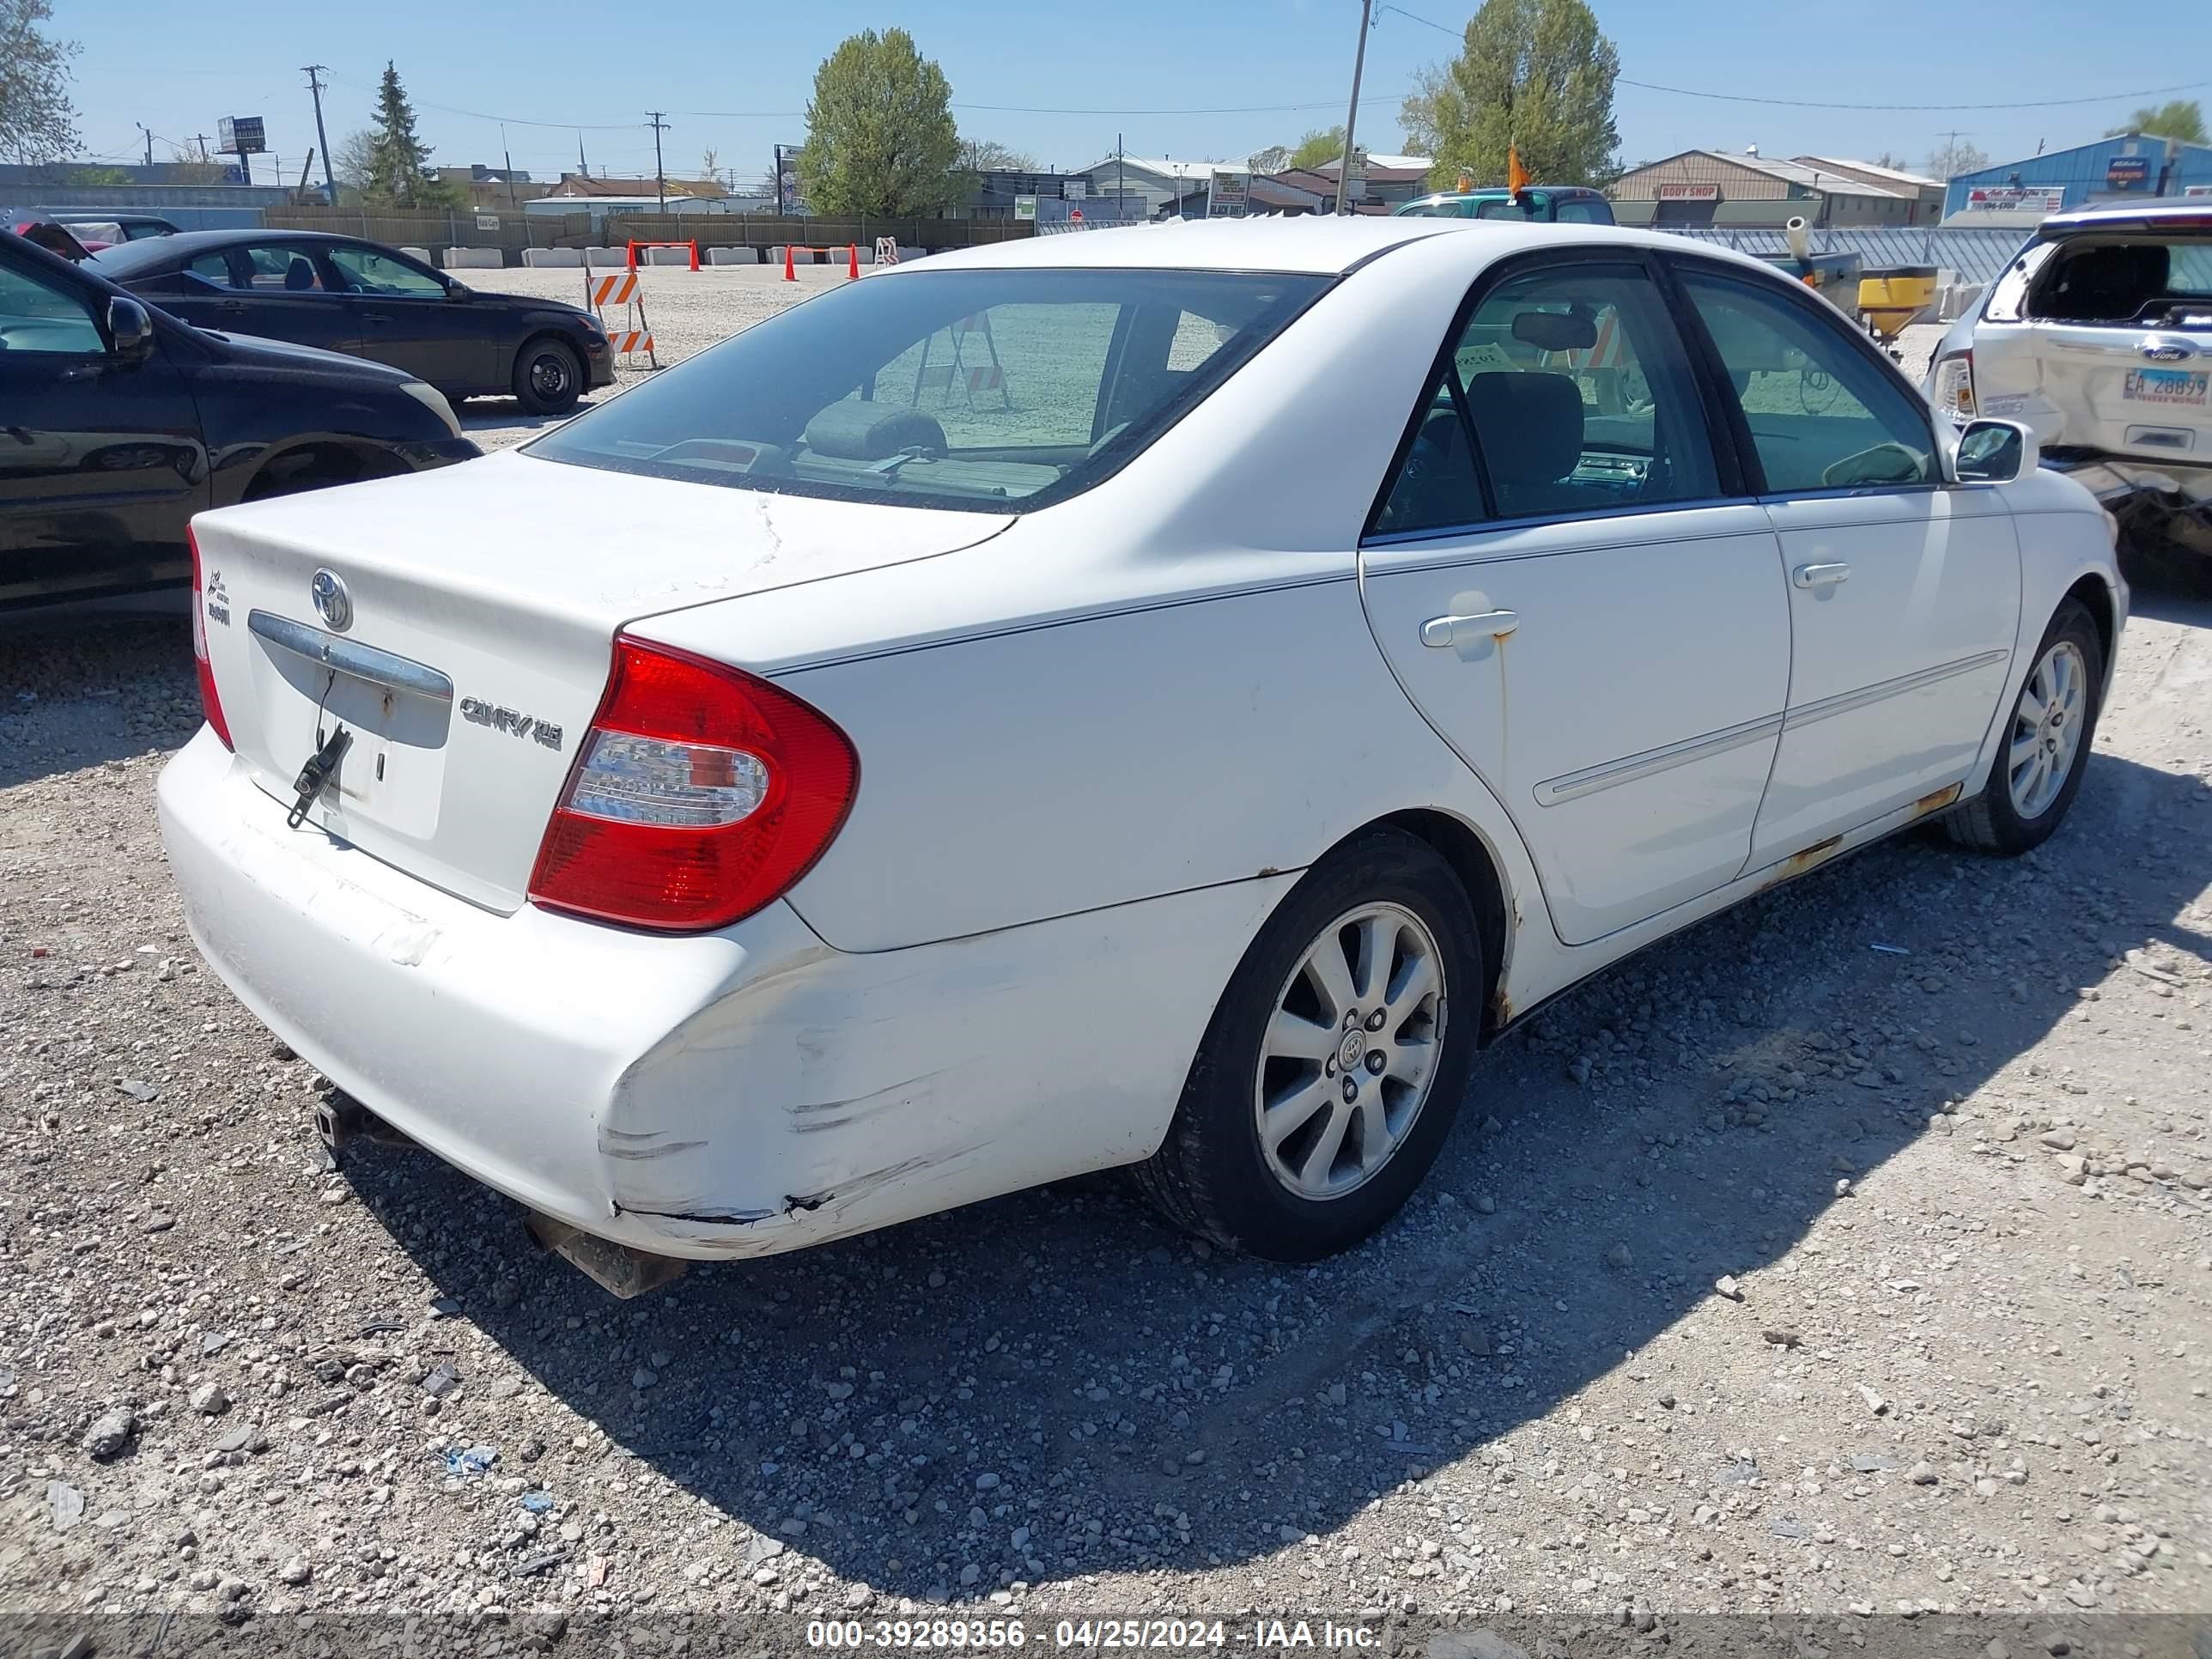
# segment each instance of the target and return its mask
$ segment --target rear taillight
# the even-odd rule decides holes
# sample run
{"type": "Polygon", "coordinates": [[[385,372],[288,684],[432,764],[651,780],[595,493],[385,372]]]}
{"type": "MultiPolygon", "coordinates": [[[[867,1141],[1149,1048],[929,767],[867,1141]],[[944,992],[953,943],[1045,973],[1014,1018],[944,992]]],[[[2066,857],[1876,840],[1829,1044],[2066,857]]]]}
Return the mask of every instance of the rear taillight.
{"type": "Polygon", "coordinates": [[[1960,422],[1974,419],[1977,411],[1972,371],[1972,353],[1970,349],[1941,358],[1934,368],[1930,401],[1938,412],[1960,422]]]}
{"type": "Polygon", "coordinates": [[[531,900],[545,907],[655,930],[694,933],[726,926],[761,909],[787,891],[822,854],[842,825],[857,788],[858,760],[846,735],[818,711],[766,681],[678,650],[617,636],[611,681],[547,830],[529,886],[531,900]]]}
{"type": "Polygon", "coordinates": [[[228,750],[234,748],[222,706],[209,657],[207,627],[210,599],[206,591],[201,552],[195,535],[186,527],[191,562],[192,588],[191,628],[198,688],[205,721],[228,750]]]}

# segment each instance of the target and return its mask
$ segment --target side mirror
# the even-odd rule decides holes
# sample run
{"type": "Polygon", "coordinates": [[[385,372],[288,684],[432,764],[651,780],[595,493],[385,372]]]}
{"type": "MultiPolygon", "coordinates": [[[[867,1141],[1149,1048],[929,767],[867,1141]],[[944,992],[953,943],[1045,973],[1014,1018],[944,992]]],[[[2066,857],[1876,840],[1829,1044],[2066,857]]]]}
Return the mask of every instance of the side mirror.
{"type": "Polygon", "coordinates": [[[458,281],[447,283],[447,296],[449,302],[465,302],[473,299],[473,290],[458,281]]]}
{"type": "Polygon", "coordinates": [[[2004,483],[2028,475],[2039,464],[2039,447],[2032,431],[2021,423],[2008,420],[1977,419],[1965,426],[1948,451],[1947,470],[1953,483],[2004,483]]]}
{"type": "Polygon", "coordinates": [[[136,300],[119,295],[110,298],[106,317],[111,354],[119,365],[136,365],[151,356],[156,338],[152,318],[147,309],[136,300]]]}

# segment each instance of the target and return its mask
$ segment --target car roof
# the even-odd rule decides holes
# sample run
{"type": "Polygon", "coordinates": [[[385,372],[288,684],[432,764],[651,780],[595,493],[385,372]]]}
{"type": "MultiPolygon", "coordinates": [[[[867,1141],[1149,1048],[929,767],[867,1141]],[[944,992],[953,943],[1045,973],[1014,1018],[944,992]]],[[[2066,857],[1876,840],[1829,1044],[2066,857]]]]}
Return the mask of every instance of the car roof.
{"type": "Polygon", "coordinates": [[[353,241],[357,240],[319,232],[245,228],[181,232],[162,237],[119,245],[98,256],[102,261],[101,269],[111,274],[134,275],[154,265],[187,261],[204,252],[251,244],[317,246],[353,241]]]}
{"type": "Polygon", "coordinates": [[[2044,231],[2092,228],[2119,223],[2147,222],[2154,225],[2171,220],[2196,220],[2202,228],[2212,228],[2212,200],[2168,200],[2128,204],[2106,204],[2051,215],[2042,221],[2039,228],[2044,231]]]}
{"type": "Polygon", "coordinates": [[[1565,226],[1516,220],[1470,220],[1391,216],[1305,216],[1184,221],[1024,239],[945,252],[883,272],[893,276],[937,269],[1008,268],[1136,268],[1261,271],[1341,275],[1401,247],[1437,236],[1472,237],[1482,242],[1486,262],[1526,250],[1567,246],[1658,247],[1755,264],[1759,262],[1664,233],[1596,225],[1565,226]]]}

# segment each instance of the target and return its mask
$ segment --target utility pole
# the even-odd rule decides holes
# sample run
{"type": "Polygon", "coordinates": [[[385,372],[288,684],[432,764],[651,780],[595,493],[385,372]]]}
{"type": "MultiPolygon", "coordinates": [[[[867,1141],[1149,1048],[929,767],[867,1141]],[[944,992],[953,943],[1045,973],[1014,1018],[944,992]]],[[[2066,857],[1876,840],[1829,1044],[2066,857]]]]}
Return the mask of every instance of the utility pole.
{"type": "Polygon", "coordinates": [[[314,106],[319,144],[324,162],[326,195],[331,206],[337,206],[336,190],[330,151],[320,100],[321,84],[319,76],[326,71],[325,65],[313,64],[303,67],[308,79],[314,106]]]}
{"type": "Polygon", "coordinates": [[[647,112],[652,118],[650,124],[655,134],[656,168],[656,179],[660,209],[665,214],[666,201],[665,180],[662,156],[662,134],[666,129],[666,125],[662,118],[665,112],[657,111],[647,112]]]}
{"type": "Polygon", "coordinates": [[[1116,170],[1115,220],[1118,223],[1123,216],[1125,208],[1124,194],[1125,185],[1123,169],[1123,135],[1117,131],[1115,160],[1116,170]]]}
{"type": "Polygon", "coordinates": [[[579,151],[579,175],[586,179],[589,178],[587,161],[586,157],[584,143],[580,131],[578,131],[579,151]]]}
{"type": "Polygon", "coordinates": [[[209,135],[200,133],[194,135],[194,139],[198,147],[199,159],[202,164],[206,164],[208,161],[206,144],[209,135]]]}
{"type": "Polygon", "coordinates": [[[144,147],[144,164],[150,168],[153,165],[153,136],[149,128],[145,127],[143,124],[133,122],[145,136],[144,147]]]}
{"type": "Polygon", "coordinates": [[[519,213],[520,210],[512,165],[511,150],[508,146],[503,124],[501,124],[503,167],[506,172],[511,210],[519,213]]]}
{"type": "Polygon", "coordinates": [[[1361,15],[1345,136],[1344,150],[1340,167],[1337,213],[1346,216],[1352,212],[1352,170],[1356,152],[1354,134],[1364,65],[1364,46],[1369,30],[1372,0],[1361,0],[1361,15]]]}

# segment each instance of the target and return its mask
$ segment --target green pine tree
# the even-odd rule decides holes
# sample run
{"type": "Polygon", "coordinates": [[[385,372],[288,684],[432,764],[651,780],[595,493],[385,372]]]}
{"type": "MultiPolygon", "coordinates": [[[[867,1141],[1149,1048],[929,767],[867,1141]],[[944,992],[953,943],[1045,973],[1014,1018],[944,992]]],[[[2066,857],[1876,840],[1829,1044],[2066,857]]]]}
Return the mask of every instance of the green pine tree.
{"type": "Polygon", "coordinates": [[[362,190],[362,201],[370,205],[410,209],[451,209],[460,205],[462,193],[428,168],[429,149],[416,135],[414,113],[392,63],[388,61],[379,91],[376,113],[369,137],[368,164],[362,190]]]}

